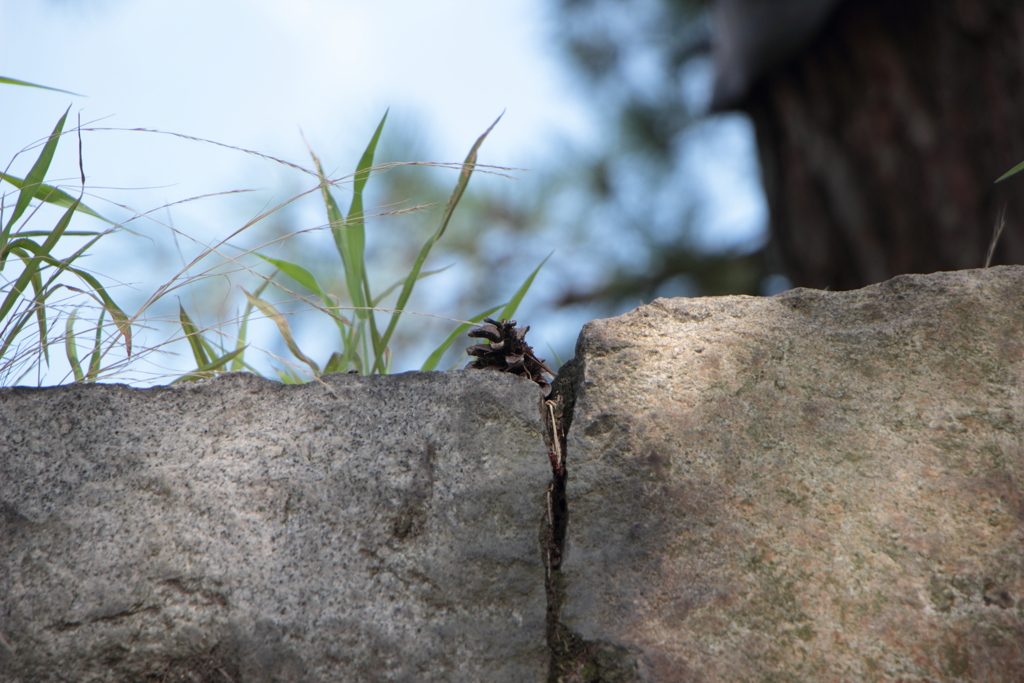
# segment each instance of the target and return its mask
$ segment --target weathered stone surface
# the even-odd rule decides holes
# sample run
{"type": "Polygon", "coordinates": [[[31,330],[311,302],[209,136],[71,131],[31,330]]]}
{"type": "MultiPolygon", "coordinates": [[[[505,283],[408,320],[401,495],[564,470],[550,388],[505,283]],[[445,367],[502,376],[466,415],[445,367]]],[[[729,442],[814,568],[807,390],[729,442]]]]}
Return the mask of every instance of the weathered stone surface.
{"type": "Polygon", "coordinates": [[[139,390],[116,385],[0,390],[0,678],[7,683],[72,681],[538,681],[546,676],[544,568],[539,542],[549,470],[543,444],[535,383],[499,373],[415,373],[386,377],[328,376],[323,384],[289,387],[243,374],[199,384],[139,390]]]}
{"type": "Polygon", "coordinates": [[[608,680],[695,681],[1020,681],[1024,667],[1024,268],[1006,268],[904,277],[854,292],[792,291],[770,298],[661,299],[618,318],[590,322],[580,336],[576,413],[569,435],[569,541],[561,579],[566,593],[561,621],[591,643],[590,676],[609,660],[608,680]]]}
{"type": "Polygon", "coordinates": [[[575,399],[550,410],[575,416],[569,435],[568,549],[546,583],[543,521],[550,470],[544,450],[536,384],[498,373],[412,373],[391,377],[329,376],[324,384],[291,387],[241,374],[198,385],[140,390],[115,385],[0,390],[0,681],[538,681],[546,679],[545,585],[551,594],[553,671],[567,681],[1017,681],[1024,665],[1024,267],[898,278],[857,292],[792,291],[776,297],[660,300],[617,319],[591,322],[582,334],[575,366],[556,385],[575,382],[575,399]]]}

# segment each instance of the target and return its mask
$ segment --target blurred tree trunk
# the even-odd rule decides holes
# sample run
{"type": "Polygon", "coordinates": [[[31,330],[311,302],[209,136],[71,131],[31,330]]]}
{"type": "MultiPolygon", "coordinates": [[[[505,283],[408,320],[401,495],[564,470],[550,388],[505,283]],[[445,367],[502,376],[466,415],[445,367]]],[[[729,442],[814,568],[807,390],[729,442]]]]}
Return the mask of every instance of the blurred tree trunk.
{"type": "Polygon", "coordinates": [[[760,81],[743,105],[755,122],[765,187],[771,211],[772,238],[787,275],[795,285],[837,289],[856,288],[900,274],[982,267],[999,213],[1005,204],[1006,225],[992,263],[1024,263],[1024,173],[994,186],[995,179],[1024,158],[1024,3],[1004,0],[849,0],[840,8],[813,42],[795,58],[760,81]]]}

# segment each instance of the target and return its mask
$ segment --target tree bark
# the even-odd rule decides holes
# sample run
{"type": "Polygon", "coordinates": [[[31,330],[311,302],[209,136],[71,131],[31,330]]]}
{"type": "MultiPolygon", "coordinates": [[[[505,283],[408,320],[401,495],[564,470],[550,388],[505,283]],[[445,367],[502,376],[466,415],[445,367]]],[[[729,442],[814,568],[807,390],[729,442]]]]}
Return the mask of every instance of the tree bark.
{"type": "Polygon", "coordinates": [[[856,288],[902,274],[983,267],[998,215],[1005,206],[1005,229],[995,251],[993,264],[1024,263],[1024,174],[995,185],[995,179],[1024,159],[1024,3],[1001,0],[848,0],[804,51],[757,83],[744,105],[755,124],[766,192],[771,212],[772,239],[788,276],[795,285],[839,290],[856,288]]]}

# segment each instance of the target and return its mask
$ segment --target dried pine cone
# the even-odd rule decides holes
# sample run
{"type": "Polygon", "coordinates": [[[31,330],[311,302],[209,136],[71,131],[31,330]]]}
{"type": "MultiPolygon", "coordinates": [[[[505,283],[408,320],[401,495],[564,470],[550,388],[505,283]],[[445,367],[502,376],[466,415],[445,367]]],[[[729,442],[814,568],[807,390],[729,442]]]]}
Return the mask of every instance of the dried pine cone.
{"type": "Polygon", "coordinates": [[[476,358],[467,365],[467,369],[487,369],[508,372],[530,379],[539,385],[544,396],[549,396],[551,387],[545,376],[554,374],[544,361],[536,357],[531,346],[525,342],[525,336],[531,327],[515,328],[516,320],[506,320],[496,321],[490,318],[484,318],[487,324],[469,332],[467,336],[486,339],[491,343],[479,344],[467,348],[467,353],[476,358]]]}

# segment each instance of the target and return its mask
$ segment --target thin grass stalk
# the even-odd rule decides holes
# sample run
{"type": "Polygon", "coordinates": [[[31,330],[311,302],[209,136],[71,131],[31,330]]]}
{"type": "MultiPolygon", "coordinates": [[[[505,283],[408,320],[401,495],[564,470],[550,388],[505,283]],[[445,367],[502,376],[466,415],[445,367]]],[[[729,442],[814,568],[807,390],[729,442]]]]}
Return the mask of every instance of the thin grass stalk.
{"type": "MultiPolygon", "coordinates": [[[[43,183],[39,183],[36,188],[34,198],[47,203],[64,208],[69,207],[75,201],[75,197],[53,186],[43,183]]],[[[77,207],[78,211],[108,223],[114,226],[118,225],[86,205],[79,202],[77,207]]],[[[0,179],[7,182],[20,190],[26,186],[25,180],[0,171],[0,179]]],[[[18,235],[24,237],[42,236],[48,233],[41,231],[19,231],[18,235]]],[[[98,234],[91,232],[67,232],[66,236],[86,236],[98,234]]]]}
{"type": "Polygon", "coordinates": [[[254,297],[243,289],[245,296],[268,318],[276,324],[281,335],[290,351],[298,358],[309,366],[314,376],[318,377],[322,374],[317,364],[303,353],[296,343],[292,334],[290,326],[285,317],[273,306],[264,300],[254,297]]]}

